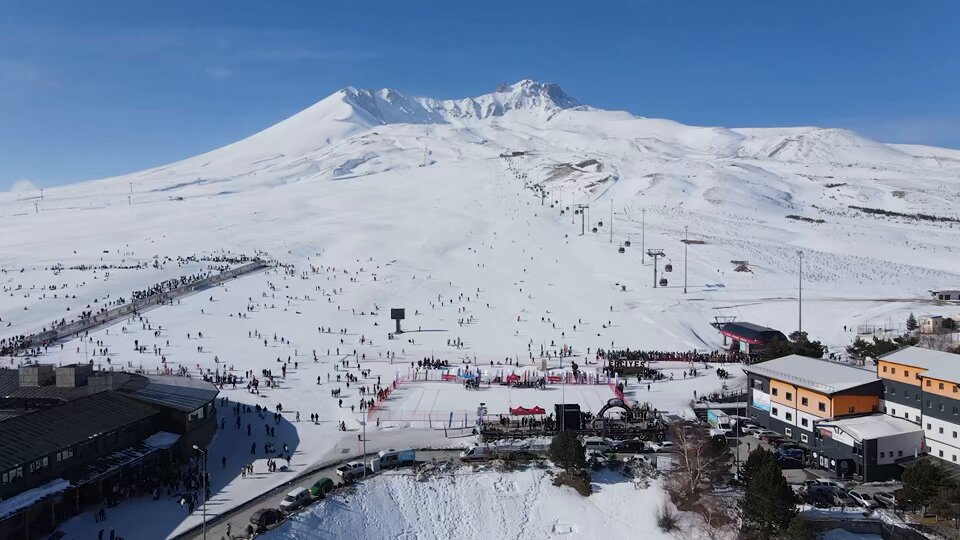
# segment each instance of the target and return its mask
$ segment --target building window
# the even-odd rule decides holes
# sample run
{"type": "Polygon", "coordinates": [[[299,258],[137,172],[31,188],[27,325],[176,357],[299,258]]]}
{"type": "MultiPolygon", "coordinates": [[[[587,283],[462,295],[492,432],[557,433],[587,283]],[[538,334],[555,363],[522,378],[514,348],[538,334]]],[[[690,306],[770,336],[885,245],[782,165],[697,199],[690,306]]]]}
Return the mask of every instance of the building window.
{"type": "Polygon", "coordinates": [[[921,420],[920,415],[915,415],[915,422],[920,423],[921,420]]]}
{"type": "Polygon", "coordinates": [[[801,404],[804,406],[808,406],[808,398],[804,397],[802,397],[801,400],[801,404]]]}
{"type": "Polygon", "coordinates": [[[885,452],[880,452],[880,456],[878,457],[883,458],[885,457],[885,452]]]}
{"type": "Polygon", "coordinates": [[[793,397],[791,392],[786,392],[785,396],[787,400],[791,400],[792,402],[793,397]]]}
{"type": "Polygon", "coordinates": [[[801,440],[801,442],[806,443],[808,442],[808,436],[805,434],[801,434],[800,438],[801,440]]]}
{"type": "Polygon", "coordinates": [[[61,462],[59,461],[64,461],[71,458],[74,454],[74,450],[71,448],[58,452],[56,456],[56,461],[61,462]]]}
{"type": "Polygon", "coordinates": [[[896,374],[896,369],[895,367],[891,367],[891,374],[896,374]]]}
{"type": "Polygon", "coordinates": [[[957,406],[953,406],[952,408],[952,412],[954,415],[958,415],[958,408],[957,406]]]}
{"type": "Polygon", "coordinates": [[[938,388],[939,390],[943,390],[944,388],[944,382],[943,384],[942,382],[938,384],[938,388]]]}
{"type": "Polygon", "coordinates": [[[898,452],[898,457],[902,457],[903,456],[903,452],[904,451],[900,450],[898,452]]]}
{"type": "Polygon", "coordinates": [[[818,410],[822,412],[823,412],[826,410],[825,403],[823,402],[818,402],[818,410]]]}
{"type": "Polygon", "coordinates": [[[906,398],[908,398],[910,397],[909,390],[904,390],[903,396],[906,398]]]}
{"type": "Polygon", "coordinates": [[[792,421],[792,413],[790,412],[786,412],[785,415],[786,420],[788,421],[792,421]]]}
{"type": "Polygon", "coordinates": [[[801,418],[801,424],[803,427],[807,427],[808,425],[808,419],[806,418],[801,418]]]}
{"type": "Polygon", "coordinates": [[[932,408],[932,404],[930,400],[926,400],[926,408],[932,408]]]}
{"type": "Polygon", "coordinates": [[[49,462],[47,457],[38,460],[30,464],[30,472],[33,473],[37,472],[47,467],[49,462]]]}
{"type": "Polygon", "coordinates": [[[943,412],[944,410],[944,404],[941,402],[939,402],[938,405],[939,411],[943,412]]]}
{"type": "Polygon", "coordinates": [[[888,370],[887,366],[885,365],[882,366],[882,371],[885,372],[889,371],[888,370]]]}
{"type": "Polygon", "coordinates": [[[944,457],[944,455],[943,450],[939,450],[939,457],[944,457]]]}
{"type": "Polygon", "coordinates": [[[789,437],[793,436],[792,435],[792,430],[789,428],[785,428],[785,435],[789,437]]]}
{"type": "Polygon", "coordinates": [[[896,415],[896,411],[895,409],[891,409],[890,412],[890,414],[894,416],[896,415]]]}
{"type": "Polygon", "coordinates": [[[891,388],[890,390],[890,394],[895,396],[897,393],[895,388],[891,388]]]}
{"type": "Polygon", "coordinates": [[[953,438],[957,438],[958,436],[958,435],[957,431],[953,431],[952,434],[953,438]]]}
{"type": "Polygon", "coordinates": [[[775,396],[779,395],[778,394],[778,389],[774,387],[774,388],[771,389],[771,394],[775,396]]]}
{"type": "Polygon", "coordinates": [[[943,427],[939,427],[939,433],[942,434],[944,433],[944,429],[943,427]]]}
{"type": "Polygon", "coordinates": [[[957,456],[954,454],[952,457],[952,461],[955,462],[957,461],[957,456]]]}
{"type": "Polygon", "coordinates": [[[928,379],[926,381],[926,385],[927,387],[931,387],[932,383],[932,381],[928,379]]]}
{"type": "Polygon", "coordinates": [[[774,416],[778,415],[778,408],[776,407],[772,407],[771,411],[774,416]]]}
{"type": "Polygon", "coordinates": [[[927,430],[931,430],[932,428],[931,424],[929,423],[927,423],[926,428],[927,430]]]}

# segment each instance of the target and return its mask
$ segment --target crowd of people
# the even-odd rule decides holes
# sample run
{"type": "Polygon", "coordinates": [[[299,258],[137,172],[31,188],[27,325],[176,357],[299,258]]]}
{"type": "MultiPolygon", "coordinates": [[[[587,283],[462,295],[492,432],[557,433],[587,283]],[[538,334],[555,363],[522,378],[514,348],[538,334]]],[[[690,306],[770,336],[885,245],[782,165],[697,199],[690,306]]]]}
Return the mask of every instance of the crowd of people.
{"type": "Polygon", "coordinates": [[[610,350],[598,349],[596,355],[597,360],[622,360],[636,362],[665,361],[705,363],[752,363],[758,355],[735,351],[722,351],[700,352],[695,350],[687,351],[653,351],[633,350],[628,349],[610,350]]]}

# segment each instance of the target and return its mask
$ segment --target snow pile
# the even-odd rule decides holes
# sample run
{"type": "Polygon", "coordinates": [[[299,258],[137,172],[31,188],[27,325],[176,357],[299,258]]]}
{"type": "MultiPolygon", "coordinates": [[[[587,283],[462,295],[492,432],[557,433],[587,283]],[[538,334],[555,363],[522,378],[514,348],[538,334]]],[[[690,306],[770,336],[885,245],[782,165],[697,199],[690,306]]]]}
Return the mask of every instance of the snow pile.
{"type": "Polygon", "coordinates": [[[616,473],[603,471],[594,474],[594,494],[584,498],[570,488],[552,486],[552,477],[543,470],[533,468],[519,472],[501,473],[460,468],[451,473],[436,475],[420,483],[409,474],[386,474],[357,485],[355,490],[335,495],[291,519],[281,527],[264,535],[264,539],[303,540],[321,538],[343,538],[345,534],[359,538],[437,539],[542,538],[645,538],[650,540],[673,538],[657,529],[654,510],[667,498],[658,483],[639,491],[630,480],[616,473]]]}

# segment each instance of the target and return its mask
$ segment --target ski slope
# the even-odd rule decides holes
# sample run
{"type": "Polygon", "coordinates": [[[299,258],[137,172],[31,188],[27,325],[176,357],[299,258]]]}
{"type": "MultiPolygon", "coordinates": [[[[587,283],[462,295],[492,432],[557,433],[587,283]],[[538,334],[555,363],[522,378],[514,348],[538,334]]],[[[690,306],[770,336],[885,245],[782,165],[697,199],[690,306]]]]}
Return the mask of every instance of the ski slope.
{"type": "MultiPolygon", "coordinates": [[[[0,338],[29,333],[152,284],[207,269],[205,262],[175,263],[179,256],[258,253],[287,266],[242,278],[144,314],[149,322],[124,320],[90,335],[109,351],[95,356],[77,340],[41,354],[40,362],[93,361],[102,368],[246,373],[298,363],[280,387],[259,397],[228,388],[223,394],[234,401],[286,409],[282,434],[294,448],[293,472],[357,449],[359,394],[335,382],[339,362],[356,354],[370,374],[364,384],[403,378],[416,360],[435,356],[461,368],[537,369],[549,351],[549,369],[561,369],[555,354],[568,345],[576,362],[590,371],[597,348],[706,351],[721,347],[722,340],[710,323],[722,315],[790,331],[797,328],[798,249],[803,251],[803,329],[836,351],[851,343],[856,325],[904,321],[908,312],[957,314],[958,307],[933,305],[928,290],[960,285],[958,223],[866,214],[850,206],[958,219],[960,161],[957,150],[880,143],[843,130],[812,128],[743,128],[700,127],[583,106],[554,85],[524,80],[487,95],[461,100],[416,99],[392,90],[343,89],[283,122],[228,146],[183,161],[135,173],[35,192],[0,193],[0,338]],[[405,333],[390,341],[389,308],[406,308],[405,333]],[[664,249],[657,272],[640,247],[664,249]],[[572,205],[589,205],[582,222],[573,214],[572,205]],[[342,388],[344,406],[329,396],[332,388],[342,388]],[[733,261],[747,261],[750,272],[735,272],[733,261]],[[147,353],[133,352],[133,338],[148,346],[147,353]],[[319,425],[305,421],[311,412],[322,415],[319,425]],[[684,246],[683,236],[703,242],[684,246]]],[[[693,393],[719,390],[722,384],[708,369],[701,379],[628,387],[631,398],[683,414],[693,393]]],[[[401,384],[389,407],[416,412],[430,398],[429,414],[471,410],[482,396],[401,384]]],[[[215,507],[225,511],[284,481],[282,473],[242,480],[234,468],[214,473],[215,507]]],[[[437,431],[414,421],[385,421],[371,438],[379,444],[446,444],[437,431]]],[[[556,398],[533,390],[520,396],[489,391],[492,414],[514,405],[550,407],[556,398]]],[[[210,449],[235,464],[249,457],[247,438],[226,428],[210,449]]],[[[200,523],[170,502],[171,508],[154,514],[157,539],[200,523]]],[[[605,397],[603,385],[573,398],[594,409],[605,397]]],[[[78,533],[92,526],[82,515],[66,529],[78,533]]]]}

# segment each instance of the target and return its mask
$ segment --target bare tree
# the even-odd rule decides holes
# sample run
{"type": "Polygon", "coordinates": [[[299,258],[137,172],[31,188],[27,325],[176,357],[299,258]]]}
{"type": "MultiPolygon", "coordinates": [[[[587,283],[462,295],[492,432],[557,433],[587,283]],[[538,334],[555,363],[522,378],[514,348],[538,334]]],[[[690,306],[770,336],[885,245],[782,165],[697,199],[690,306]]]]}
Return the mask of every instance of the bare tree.
{"type": "Polygon", "coordinates": [[[690,509],[701,497],[706,492],[723,477],[729,474],[729,466],[730,454],[724,441],[718,441],[711,438],[707,429],[692,422],[685,421],[676,423],[670,428],[674,445],[673,458],[673,468],[669,474],[667,487],[676,506],[683,510],[690,509]]]}

